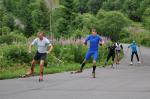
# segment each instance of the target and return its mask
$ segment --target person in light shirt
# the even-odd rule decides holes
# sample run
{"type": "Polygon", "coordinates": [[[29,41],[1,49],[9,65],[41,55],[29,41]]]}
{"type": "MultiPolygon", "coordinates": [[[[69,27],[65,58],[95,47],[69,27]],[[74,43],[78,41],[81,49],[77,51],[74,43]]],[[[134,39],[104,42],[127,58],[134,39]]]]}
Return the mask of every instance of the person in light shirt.
{"type": "Polygon", "coordinates": [[[44,38],[44,33],[42,32],[38,32],[37,37],[37,38],[33,40],[33,41],[29,46],[29,53],[31,53],[32,46],[36,46],[37,47],[37,51],[32,61],[30,71],[26,73],[28,74],[25,75],[31,76],[29,75],[33,75],[34,71],[34,68],[37,61],[40,60],[40,74],[39,81],[43,81],[43,76],[44,66],[45,60],[47,56],[47,54],[48,54],[52,51],[53,47],[49,40],[45,37],[44,38]]]}

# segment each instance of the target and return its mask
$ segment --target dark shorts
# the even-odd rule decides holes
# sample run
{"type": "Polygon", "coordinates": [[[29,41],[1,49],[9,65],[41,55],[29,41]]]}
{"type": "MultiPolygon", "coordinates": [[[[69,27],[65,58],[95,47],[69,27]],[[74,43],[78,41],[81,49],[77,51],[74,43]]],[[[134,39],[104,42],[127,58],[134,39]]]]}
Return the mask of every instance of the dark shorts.
{"type": "Polygon", "coordinates": [[[107,63],[112,56],[112,61],[114,61],[115,57],[115,53],[109,53],[107,57],[107,63]]]}
{"type": "Polygon", "coordinates": [[[38,61],[39,60],[46,60],[47,54],[48,53],[40,53],[37,51],[34,57],[34,60],[38,61]]]}
{"type": "Polygon", "coordinates": [[[121,51],[122,50],[116,50],[116,54],[119,54],[121,51]]]}

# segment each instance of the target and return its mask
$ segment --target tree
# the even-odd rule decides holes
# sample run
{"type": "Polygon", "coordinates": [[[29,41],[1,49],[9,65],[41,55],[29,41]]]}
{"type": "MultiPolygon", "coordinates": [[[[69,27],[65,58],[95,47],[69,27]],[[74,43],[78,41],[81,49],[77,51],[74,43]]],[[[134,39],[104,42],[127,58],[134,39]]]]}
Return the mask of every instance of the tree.
{"type": "Polygon", "coordinates": [[[87,12],[88,10],[87,4],[88,0],[74,0],[75,7],[75,11],[82,14],[87,12]]]}
{"type": "Polygon", "coordinates": [[[106,0],[88,0],[87,7],[88,7],[88,11],[89,11],[94,14],[96,14],[98,11],[102,6],[102,3],[106,0]]]}
{"type": "Polygon", "coordinates": [[[124,12],[128,14],[129,18],[135,21],[141,21],[140,13],[139,12],[139,8],[141,1],[142,0],[126,0],[123,7],[124,11],[124,12]]]}
{"type": "Polygon", "coordinates": [[[146,28],[146,29],[150,30],[150,8],[147,8],[144,12],[142,19],[143,17],[143,23],[146,28]]]}
{"type": "Polygon", "coordinates": [[[127,17],[125,17],[122,13],[115,11],[111,11],[109,12],[105,12],[107,13],[103,14],[104,16],[102,17],[105,17],[101,19],[100,18],[99,23],[97,28],[99,32],[100,33],[111,38],[113,41],[118,41],[120,37],[119,38],[121,30],[125,27],[129,25],[129,21],[127,17]]]}
{"type": "Polygon", "coordinates": [[[65,27],[64,29],[60,30],[59,31],[63,34],[69,35],[69,32],[73,30],[71,28],[73,25],[73,21],[75,17],[75,13],[74,6],[75,6],[73,0],[61,0],[61,2],[60,2],[64,7],[64,13],[62,17],[62,18],[64,21],[63,23],[62,21],[60,22],[62,27],[63,24],[65,27]]]}
{"type": "Polygon", "coordinates": [[[102,8],[107,11],[120,10],[122,9],[124,2],[124,0],[108,0],[104,2],[103,3],[102,8]]]}
{"type": "Polygon", "coordinates": [[[142,2],[140,4],[139,12],[141,16],[142,16],[147,8],[150,8],[150,0],[142,0],[142,2]]]}
{"type": "Polygon", "coordinates": [[[40,1],[38,8],[34,9],[31,13],[33,21],[32,25],[35,31],[36,32],[40,30],[45,31],[49,31],[50,29],[50,25],[49,27],[50,23],[49,24],[50,20],[50,18],[49,14],[50,16],[49,11],[44,1],[42,1],[44,0],[40,1]]]}

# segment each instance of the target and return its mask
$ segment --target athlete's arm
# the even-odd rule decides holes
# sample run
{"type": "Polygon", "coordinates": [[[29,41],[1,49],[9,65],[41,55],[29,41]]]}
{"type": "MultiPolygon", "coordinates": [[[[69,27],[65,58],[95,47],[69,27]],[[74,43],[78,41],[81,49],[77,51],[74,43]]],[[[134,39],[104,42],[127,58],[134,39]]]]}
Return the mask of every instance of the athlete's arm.
{"type": "Polygon", "coordinates": [[[47,53],[50,53],[51,52],[53,48],[52,44],[49,44],[47,53]]]}
{"type": "Polygon", "coordinates": [[[99,38],[99,42],[100,46],[104,45],[104,42],[102,38],[100,36],[99,38]]]}
{"type": "Polygon", "coordinates": [[[121,46],[120,46],[122,50],[123,48],[122,44],[121,46]]]}
{"type": "Polygon", "coordinates": [[[30,42],[29,49],[29,53],[31,53],[32,47],[32,46],[37,44],[37,39],[35,39],[31,44],[30,42]]]}
{"type": "Polygon", "coordinates": [[[85,39],[84,44],[87,45],[88,40],[89,42],[90,36],[89,36],[85,39]]]}
{"type": "Polygon", "coordinates": [[[130,48],[132,45],[131,44],[127,47],[130,48]]]}

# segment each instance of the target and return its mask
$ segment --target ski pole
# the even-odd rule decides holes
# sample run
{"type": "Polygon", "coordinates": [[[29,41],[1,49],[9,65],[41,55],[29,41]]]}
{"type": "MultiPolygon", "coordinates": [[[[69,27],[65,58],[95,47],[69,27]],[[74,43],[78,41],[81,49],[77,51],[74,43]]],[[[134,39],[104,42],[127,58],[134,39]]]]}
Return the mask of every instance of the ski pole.
{"type": "Polygon", "coordinates": [[[142,55],[140,46],[139,45],[139,50],[141,58],[141,63],[143,64],[144,63],[142,55]]]}
{"type": "Polygon", "coordinates": [[[63,61],[57,58],[55,57],[57,56],[52,55],[51,56],[57,60],[62,63],[65,63],[63,61]]]}

